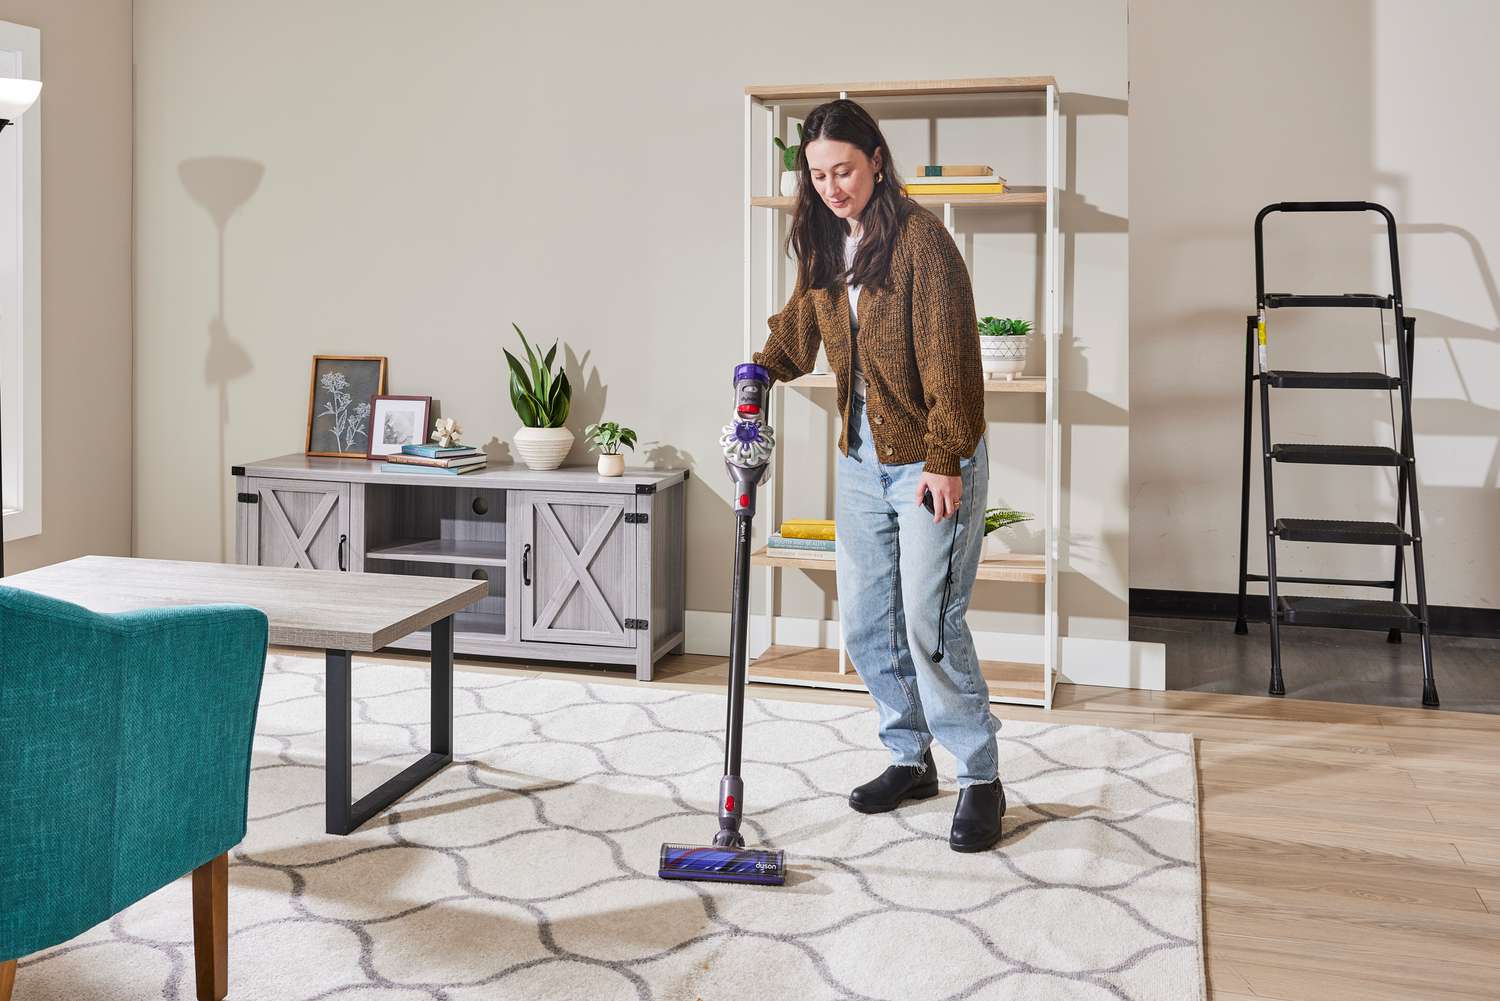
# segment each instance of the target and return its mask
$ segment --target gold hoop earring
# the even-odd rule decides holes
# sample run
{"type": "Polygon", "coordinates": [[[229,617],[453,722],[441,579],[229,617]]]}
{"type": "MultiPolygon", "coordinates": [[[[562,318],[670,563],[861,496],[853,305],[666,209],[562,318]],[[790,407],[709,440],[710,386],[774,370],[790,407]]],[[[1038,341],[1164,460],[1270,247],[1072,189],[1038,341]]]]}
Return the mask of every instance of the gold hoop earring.
{"type": "Polygon", "coordinates": [[[883,180],[883,172],[877,173],[876,182],[880,184],[883,180]]]}

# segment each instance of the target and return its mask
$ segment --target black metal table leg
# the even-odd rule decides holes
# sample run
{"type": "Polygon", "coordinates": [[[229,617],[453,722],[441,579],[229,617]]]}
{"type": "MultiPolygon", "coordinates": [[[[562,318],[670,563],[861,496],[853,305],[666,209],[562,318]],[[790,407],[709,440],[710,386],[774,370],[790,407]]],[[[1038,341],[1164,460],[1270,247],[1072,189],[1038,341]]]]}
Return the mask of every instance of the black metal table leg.
{"type": "Polygon", "coordinates": [[[326,788],[326,832],[346,836],[452,762],[453,706],[453,621],[451,615],[433,624],[431,631],[431,751],[357,801],[352,801],[352,723],[351,654],[342,650],[327,650],[326,720],[327,724],[326,788]]]}
{"type": "Polygon", "coordinates": [[[348,834],[352,829],[350,814],[352,779],[352,699],[351,678],[352,656],[348,650],[327,650],[326,656],[325,715],[326,720],[325,809],[326,832],[332,834],[348,834]]]}
{"type": "Polygon", "coordinates": [[[453,641],[453,618],[449,615],[431,626],[431,749],[433,753],[446,756],[446,761],[451,761],[453,748],[453,680],[454,664],[453,641]]]}

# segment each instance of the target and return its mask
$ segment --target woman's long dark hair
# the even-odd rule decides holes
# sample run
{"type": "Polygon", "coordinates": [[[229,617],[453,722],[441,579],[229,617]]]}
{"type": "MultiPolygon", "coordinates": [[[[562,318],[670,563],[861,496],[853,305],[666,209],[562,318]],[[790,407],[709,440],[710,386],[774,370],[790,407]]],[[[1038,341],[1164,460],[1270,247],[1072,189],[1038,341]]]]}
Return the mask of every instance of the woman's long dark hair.
{"type": "Polygon", "coordinates": [[[873,289],[886,285],[894,243],[912,203],[904,195],[888,145],[874,118],[857,103],[843,98],[817,106],[808,114],[797,158],[799,180],[797,200],[786,242],[787,253],[794,253],[798,264],[798,283],[806,288],[827,288],[840,281],[873,289]],[[849,226],[832,213],[815,190],[806,156],[807,144],[819,138],[852,143],[872,159],[879,150],[882,162],[874,189],[860,216],[863,233],[851,268],[846,275],[844,248],[849,226]]]}

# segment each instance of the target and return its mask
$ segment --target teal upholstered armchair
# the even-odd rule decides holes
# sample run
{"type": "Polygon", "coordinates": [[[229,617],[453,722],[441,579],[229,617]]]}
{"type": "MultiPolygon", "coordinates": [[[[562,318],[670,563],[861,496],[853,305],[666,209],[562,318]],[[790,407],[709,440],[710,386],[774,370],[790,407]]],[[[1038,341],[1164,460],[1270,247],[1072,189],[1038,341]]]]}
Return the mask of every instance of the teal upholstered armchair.
{"type": "Polygon", "coordinates": [[[265,660],[268,621],[262,611],[242,606],[199,606],[107,615],[0,584],[0,1001],[8,1001],[20,959],[69,939],[191,871],[198,999],[220,999],[227,993],[227,852],[245,836],[251,744],[265,660]]]}

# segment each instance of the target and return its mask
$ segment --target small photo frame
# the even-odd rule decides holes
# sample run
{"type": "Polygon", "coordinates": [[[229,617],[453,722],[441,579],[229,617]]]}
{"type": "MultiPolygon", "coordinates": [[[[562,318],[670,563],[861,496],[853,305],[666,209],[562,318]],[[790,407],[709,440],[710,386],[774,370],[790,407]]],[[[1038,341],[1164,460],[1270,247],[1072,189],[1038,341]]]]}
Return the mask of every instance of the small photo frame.
{"type": "Polygon", "coordinates": [[[372,397],[384,394],[386,387],[387,358],[379,356],[318,356],[313,358],[305,447],[305,455],[363,459],[367,457],[372,397]]]}
{"type": "Polygon", "coordinates": [[[431,396],[377,395],[371,398],[367,438],[369,443],[366,457],[372,460],[401,453],[403,445],[424,443],[427,439],[427,431],[430,424],[431,396]]]}

